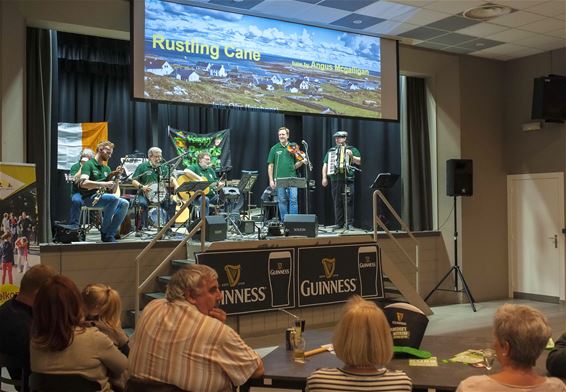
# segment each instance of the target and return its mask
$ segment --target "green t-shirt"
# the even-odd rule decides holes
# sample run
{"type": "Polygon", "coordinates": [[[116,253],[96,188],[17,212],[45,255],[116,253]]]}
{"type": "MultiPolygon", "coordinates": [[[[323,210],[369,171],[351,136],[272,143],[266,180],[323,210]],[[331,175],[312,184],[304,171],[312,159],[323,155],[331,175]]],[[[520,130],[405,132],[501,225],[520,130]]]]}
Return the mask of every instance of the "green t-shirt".
{"type": "Polygon", "coordinates": [[[282,146],[281,143],[278,143],[272,147],[269,153],[267,161],[268,164],[273,164],[273,179],[281,178],[292,177],[297,177],[297,172],[294,165],[296,164],[295,156],[288,151],[286,147],[282,146]]]}
{"type": "MultiPolygon", "coordinates": [[[[350,146],[346,146],[347,150],[351,150],[352,152],[353,157],[361,157],[361,155],[359,151],[356,147],[350,146]]],[[[324,158],[323,163],[329,164],[328,159],[329,154],[331,151],[335,151],[339,149],[335,146],[331,148],[330,148],[328,152],[325,154],[324,158]]],[[[342,179],[343,177],[343,173],[335,173],[337,174],[328,175],[328,176],[331,180],[342,179]]],[[[349,180],[353,180],[354,178],[354,169],[350,168],[348,171],[347,175],[347,179],[349,180]]],[[[339,151],[337,151],[338,155],[339,151]]],[[[338,171],[337,169],[336,172],[338,171]]]]}
{"type": "MultiPolygon", "coordinates": [[[[200,165],[198,163],[189,166],[188,169],[192,171],[196,174],[207,179],[207,181],[214,182],[218,181],[218,178],[215,171],[210,167],[206,169],[202,169],[200,165]]],[[[210,196],[215,194],[215,190],[211,187],[206,195],[210,197],[210,196]]]]}
{"type": "MultiPolygon", "coordinates": [[[[136,180],[142,184],[142,185],[146,185],[158,182],[157,170],[154,170],[151,165],[150,161],[146,161],[137,166],[132,177],[132,180],[136,180]]],[[[159,167],[160,180],[163,182],[166,181],[168,184],[169,178],[169,166],[163,165],[159,167]]]]}
{"type": "MultiPolygon", "coordinates": [[[[88,175],[88,179],[92,181],[106,181],[107,177],[111,172],[110,166],[99,164],[95,158],[93,158],[86,162],[85,162],[82,168],[81,175],[82,176],[88,175]]],[[[96,193],[96,189],[89,190],[81,188],[80,191],[83,196],[90,196],[96,193]]]]}
{"type": "MultiPolygon", "coordinates": [[[[78,162],[71,166],[69,173],[69,176],[74,177],[81,167],[80,162],[78,162]]],[[[72,191],[71,189],[72,194],[74,194],[80,192],[81,192],[81,190],[77,185],[75,181],[73,181],[72,186],[72,191]]]]}

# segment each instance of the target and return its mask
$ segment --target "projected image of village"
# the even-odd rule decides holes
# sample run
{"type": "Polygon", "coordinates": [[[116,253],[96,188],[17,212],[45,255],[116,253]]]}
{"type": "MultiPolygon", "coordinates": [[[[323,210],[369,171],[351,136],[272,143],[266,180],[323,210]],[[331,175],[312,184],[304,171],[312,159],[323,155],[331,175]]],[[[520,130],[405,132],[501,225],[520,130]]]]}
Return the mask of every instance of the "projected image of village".
{"type": "Polygon", "coordinates": [[[211,105],[223,108],[307,113],[370,118],[381,118],[381,84],[380,39],[375,37],[251,16],[159,0],[146,0],[144,71],[144,97],[150,99],[211,105]]]}

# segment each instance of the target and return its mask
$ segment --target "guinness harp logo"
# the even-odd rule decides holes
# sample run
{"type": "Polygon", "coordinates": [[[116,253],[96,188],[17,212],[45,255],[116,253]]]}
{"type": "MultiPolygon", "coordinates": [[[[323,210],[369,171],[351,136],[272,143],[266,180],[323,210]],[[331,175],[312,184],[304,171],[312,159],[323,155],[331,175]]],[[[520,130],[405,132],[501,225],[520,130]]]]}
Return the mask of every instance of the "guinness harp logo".
{"type": "Polygon", "coordinates": [[[239,265],[225,265],[224,268],[226,274],[228,279],[229,285],[231,287],[235,287],[238,283],[240,279],[241,270],[241,266],[239,265]]]}
{"type": "Polygon", "coordinates": [[[398,322],[401,322],[403,320],[404,314],[405,313],[396,312],[396,318],[398,322]]]}
{"type": "Polygon", "coordinates": [[[323,258],[321,262],[324,270],[325,278],[329,279],[333,276],[335,269],[336,259],[334,258],[330,259],[328,258],[323,258]]]}

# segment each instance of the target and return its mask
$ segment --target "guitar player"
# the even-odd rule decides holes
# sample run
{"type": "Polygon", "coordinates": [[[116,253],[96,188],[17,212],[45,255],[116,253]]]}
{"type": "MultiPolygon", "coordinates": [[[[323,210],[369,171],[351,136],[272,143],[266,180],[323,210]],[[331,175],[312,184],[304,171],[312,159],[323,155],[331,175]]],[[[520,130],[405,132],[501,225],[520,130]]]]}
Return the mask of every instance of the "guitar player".
{"type": "MultiPolygon", "coordinates": [[[[208,193],[205,189],[206,205],[206,215],[210,215],[210,204],[218,204],[219,200],[217,191],[224,186],[224,182],[220,181],[219,180],[214,170],[211,166],[211,155],[207,152],[202,152],[198,154],[197,159],[198,163],[190,166],[184,170],[185,175],[191,180],[196,181],[208,181],[214,183],[208,189],[207,187],[208,193]]],[[[200,205],[200,197],[195,201],[200,205]]]]}
{"type": "Polygon", "coordinates": [[[109,160],[112,155],[114,144],[109,141],[102,141],[97,146],[95,156],[84,164],[81,171],[80,183],[81,193],[86,206],[91,206],[96,202],[96,206],[102,208],[102,223],[100,228],[101,238],[102,242],[116,242],[115,235],[127,213],[129,205],[128,201],[112,193],[118,185],[116,181],[110,180],[122,171],[120,166],[113,173],[109,166],[105,165],[109,160]],[[111,192],[102,192],[102,190],[107,190],[111,192]]]}

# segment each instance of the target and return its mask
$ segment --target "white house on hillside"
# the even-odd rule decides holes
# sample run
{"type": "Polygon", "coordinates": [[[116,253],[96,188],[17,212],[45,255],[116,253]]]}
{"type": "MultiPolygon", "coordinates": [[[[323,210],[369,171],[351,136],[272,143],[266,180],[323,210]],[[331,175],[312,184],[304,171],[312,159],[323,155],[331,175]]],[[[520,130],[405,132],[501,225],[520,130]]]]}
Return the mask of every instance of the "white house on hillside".
{"type": "Polygon", "coordinates": [[[164,76],[169,75],[175,70],[167,61],[163,60],[147,60],[146,58],[145,65],[145,71],[157,75],[164,76]]]}
{"type": "Polygon", "coordinates": [[[227,75],[227,73],[223,65],[212,65],[209,70],[209,74],[210,76],[221,77],[226,77],[227,75]]]}

